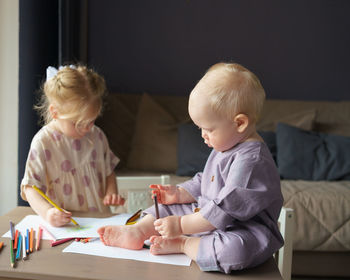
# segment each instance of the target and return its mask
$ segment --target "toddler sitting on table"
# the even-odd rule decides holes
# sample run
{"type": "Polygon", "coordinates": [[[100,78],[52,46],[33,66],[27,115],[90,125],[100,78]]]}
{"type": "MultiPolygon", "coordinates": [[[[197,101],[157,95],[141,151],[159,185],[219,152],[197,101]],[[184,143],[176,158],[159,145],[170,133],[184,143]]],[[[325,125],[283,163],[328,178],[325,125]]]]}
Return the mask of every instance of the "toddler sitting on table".
{"type": "Polygon", "coordinates": [[[150,239],[151,243],[150,252],[156,255],[178,253],[184,253],[197,263],[202,271],[221,271],[225,273],[259,265],[271,257],[283,244],[283,239],[279,231],[277,222],[283,201],[279,175],[273,159],[266,145],[258,134],[255,125],[262,109],[265,98],[265,92],[258,78],[251,72],[239,64],[229,63],[218,63],[210,68],[190,94],[188,108],[191,119],[201,130],[204,142],[213,149],[202,172],[197,173],[192,179],[176,186],[152,185],[152,193],[158,197],[160,218],[156,219],[154,206],[144,210],[145,216],[136,224],[129,226],[107,226],[99,228],[98,232],[103,243],[109,246],[116,246],[131,249],[142,249],[145,240],[150,239]]]}

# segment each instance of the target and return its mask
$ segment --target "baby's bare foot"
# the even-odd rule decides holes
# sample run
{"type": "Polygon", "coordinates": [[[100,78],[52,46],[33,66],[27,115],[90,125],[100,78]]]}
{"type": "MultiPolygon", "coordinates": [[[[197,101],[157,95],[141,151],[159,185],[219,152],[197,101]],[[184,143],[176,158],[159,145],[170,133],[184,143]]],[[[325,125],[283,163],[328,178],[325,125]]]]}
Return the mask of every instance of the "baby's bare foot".
{"type": "Polygon", "coordinates": [[[124,225],[120,226],[107,226],[99,228],[97,232],[100,236],[101,241],[106,245],[109,246],[119,247],[129,249],[138,250],[142,248],[146,238],[143,233],[139,228],[132,225],[124,225]]]}
{"type": "Polygon", "coordinates": [[[151,244],[150,251],[153,255],[168,254],[179,253],[183,253],[184,244],[186,240],[186,236],[182,236],[174,238],[165,238],[161,236],[152,236],[150,239],[151,244]]]}

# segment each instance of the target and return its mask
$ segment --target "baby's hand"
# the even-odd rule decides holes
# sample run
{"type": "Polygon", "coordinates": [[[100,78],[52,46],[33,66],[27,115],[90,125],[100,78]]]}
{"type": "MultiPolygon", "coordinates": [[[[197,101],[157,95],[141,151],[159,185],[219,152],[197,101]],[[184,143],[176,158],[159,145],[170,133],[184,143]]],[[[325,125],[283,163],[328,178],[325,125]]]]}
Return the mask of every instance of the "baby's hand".
{"type": "Polygon", "coordinates": [[[114,193],[110,193],[112,194],[106,194],[103,200],[103,204],[106,205],[124,205],[125,201],[125,199],[118,194],[114,193]]]}
{"type": "Polygon", "coordinates": [[[72,213],[65,210],[63,212],[55,208],[49,208],[46,213],[46,219],[51,225],[56,227],[60,227],[71,222],[72,213]]]}
{"type": "Polygon", "coordinates": [[[182,235],[181,222],[181,217],[179,216],[169,216],[167,217],[158,219],[154,221],[155,230],[159,232],[159,234],[163,236],[163,237],[170,238],[176,237],[180,235],[182,235]]]}
{"type": "Polygon", "coordinates": [[[152,190],[152,194],[155,195],[157,195],[157,199],[159,203],[164,204],[173,204],[178,203],[179,199],[179,192],[177,187],[176,186],[166,185],[156,185],[154,184],[149,186],[152,190]]]}

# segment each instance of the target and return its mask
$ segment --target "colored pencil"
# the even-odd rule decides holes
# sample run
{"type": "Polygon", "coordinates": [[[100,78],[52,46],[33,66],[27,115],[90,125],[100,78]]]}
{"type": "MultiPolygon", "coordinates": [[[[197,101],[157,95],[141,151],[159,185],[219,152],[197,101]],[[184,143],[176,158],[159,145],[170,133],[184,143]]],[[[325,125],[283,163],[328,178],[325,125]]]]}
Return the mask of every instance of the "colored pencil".
{"type": "Polygon", "coordinates": [[[154,197],[154,201],[156,214],[156,219],[159,219],[159,210],[157,196],[155,193],[154,197]]]}
{"type": "Polygon", "coordinates": [[[86,242],[92,242],[100,239],[98,238],[100,237],[94,237],[96,238],[91,238],[86,242]]]}
{"type": "Polygon", "coordinates": [[[38,251],[40,247],[40,243],[42,236],[42,228],[39,226],[37,234],[36,245],[36,250],[38,251]]]}
{"type": "Polygon", "coordinates": [[[22,244],[22,259],[25,260],[27,259],[26,248],[26,241],[27,239],[24,234],[22,240],[23,241],[22,244]]]}
{"type": "Polygon", "coordinates": [[[76,238],[64,238],[66,239],[61,239],[56,241],[52,241],[51,243],[51,247],[52,247],[65,243],[74,239],[76,238]]]}
{"type": "MultiPolygon", "coordinates": [[[[53,206],[57,209],[62,212],[66,212],[61,208],[55,203],[47,196],[38,188],[34,185],[32,187],[45,199],[53,206]]],[[[72,217],[71,220],[76,226],[80,226],[79,225],[72,217]]]]}
{"type": "Polygon", "coordinates": [[[26,253],[29,254],[29,231],[27,228],[26,233],[26,253]]]}
{"type": "Polygon", "coordinates": [[[132,215],[126,222],[125,224],[127,225],[131,225],[136,223],[140,216],[141,216],[142,211],[141,209],[139,210],[132,215]]]}
{"type": "Polygon", "coordinates": [[[16,260],[19,260],[20,259],[21,249],[22,240],[22,236],[19,232],[18,241],[18,246],[16,256],[16,260]]]}
{"type": "Polygon", "coordinates": [[[13,242],[14,238],[14,225],[12,221],[10,221],[10,227],[11,239],[13,242]]]}
{"type": "Polygon", "coordinates": [[[15,261],[13,247],[13,243],[11,239],[10,242],[10,257],[11,267],[14,267],[15,265],[15,261]]]}
{"type": "Polygon", "coordinates": [[[98,237],[96,238],[88,237],[90,238],[85,238],[80,240],[80,242],[84,243],[91,242],[96,241],[94,240],[100,239],[98,237]]]}
{"type": "Polygon", "coordinates": [[[0,242],[0,253],[2,249],[3,248],[4,242],[0,242]]]}
{"type": "Polygon", "coordinates": [[[31,228],[29,240],[30,241],[29,246],[30,253],[34,252],[33,251],[34,239],[34,233],[33,228],[31,228]]]}
{"type": "Polygon", "coordinates": [[[53,241],[56,241],[57,240],[55,236],[44,226],[42,224],[38,225],[48,234],[53,241]]]}
{"type": "Polygon", "coordinates": [[[14,246],[14,250],[18,249],[17,248],[18,238],[18,233],[19,233],[17,229],[16,229],[15,233],[14,246]]]}

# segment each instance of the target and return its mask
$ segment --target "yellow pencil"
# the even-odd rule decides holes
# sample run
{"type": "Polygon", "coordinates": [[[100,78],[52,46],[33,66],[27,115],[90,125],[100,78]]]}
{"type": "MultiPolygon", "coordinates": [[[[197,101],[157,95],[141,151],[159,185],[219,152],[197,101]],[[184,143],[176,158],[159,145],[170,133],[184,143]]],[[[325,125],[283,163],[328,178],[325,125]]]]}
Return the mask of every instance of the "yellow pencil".
{"type": "MultiPolygon", "coordinates": [[[[57,209],[62,212],[63,212],[65,211],[56,204],[48,197],[37,187],[35,185],[31,186],[44,198],[53,206],[57,209]]],[[[79,225],[72,217],[71,220],[76,226],[80,226],[79,225]]]]}

